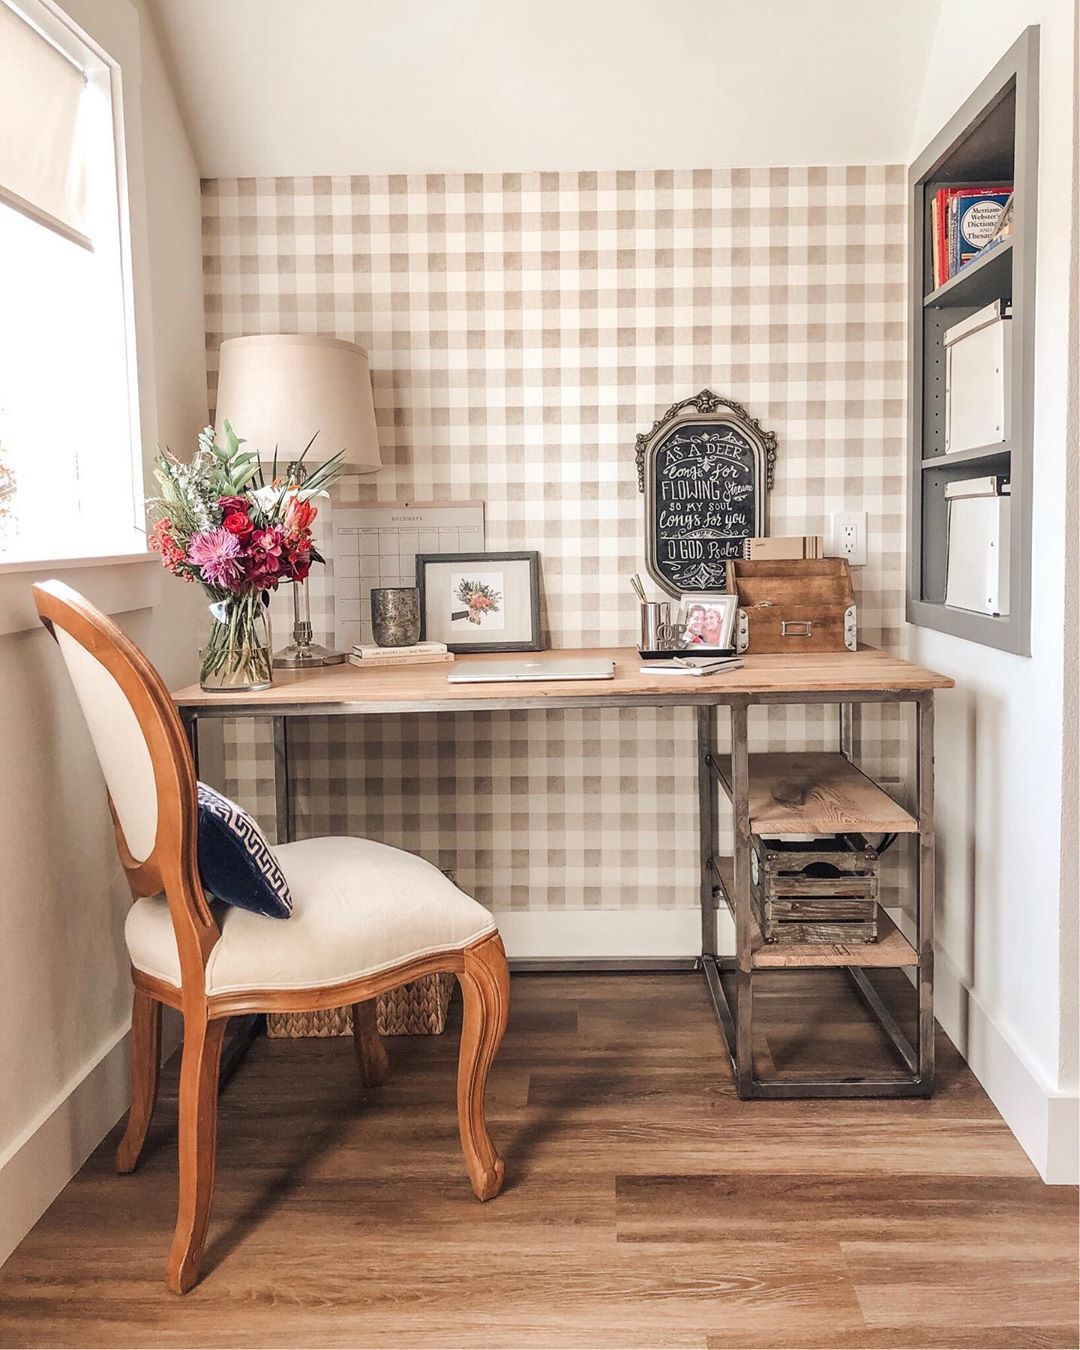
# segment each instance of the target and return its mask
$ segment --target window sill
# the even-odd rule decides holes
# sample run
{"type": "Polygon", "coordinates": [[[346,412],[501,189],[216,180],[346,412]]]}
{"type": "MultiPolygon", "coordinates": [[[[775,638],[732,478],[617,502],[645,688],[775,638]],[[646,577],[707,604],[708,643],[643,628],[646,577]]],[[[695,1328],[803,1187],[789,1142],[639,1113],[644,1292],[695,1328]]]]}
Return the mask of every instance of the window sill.
{"type": "Polygon", "coordinates": [[[82,594],[104,612],[113,615],[153,607],[159,600],[161,569],[160,559],[152,552],[98,557],[0,563],[0,636],[38,629],[39,622],[30,589],[34,582],[56,577],[82,594]]]}

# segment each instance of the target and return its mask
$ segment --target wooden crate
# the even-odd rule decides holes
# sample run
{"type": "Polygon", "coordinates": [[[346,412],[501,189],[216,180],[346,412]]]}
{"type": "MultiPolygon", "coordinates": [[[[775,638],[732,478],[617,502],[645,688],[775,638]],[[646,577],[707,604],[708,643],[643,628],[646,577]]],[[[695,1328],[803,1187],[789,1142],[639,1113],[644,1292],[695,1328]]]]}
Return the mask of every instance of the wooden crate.
{"type": "Polygon", "coordinates": [[[789,842],[752,834],[750,864],[751,899],[765,943],[872,943],[878,939],[878,853],[859,835],[789,842]]]}

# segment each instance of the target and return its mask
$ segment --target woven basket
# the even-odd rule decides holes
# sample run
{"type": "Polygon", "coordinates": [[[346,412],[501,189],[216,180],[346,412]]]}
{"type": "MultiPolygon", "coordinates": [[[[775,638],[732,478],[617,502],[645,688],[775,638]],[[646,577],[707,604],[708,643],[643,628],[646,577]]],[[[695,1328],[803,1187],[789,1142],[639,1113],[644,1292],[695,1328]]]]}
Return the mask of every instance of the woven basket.
{"type": "MultiPolygon", "coordinates": [[[[378,1029],[381,1035],[437,1035],[444,1031],[448,1007],[455,983],[454,975],[438,972],[380,995],[377,1000],[378,1029]]],[[[267,1035],[276,1038],[328,1037],[350,1035],[352,1031],[351,1007],[343,1007],[312,1012],[292,1013],[270,1013],[267,1017],[267,1035]]]]}

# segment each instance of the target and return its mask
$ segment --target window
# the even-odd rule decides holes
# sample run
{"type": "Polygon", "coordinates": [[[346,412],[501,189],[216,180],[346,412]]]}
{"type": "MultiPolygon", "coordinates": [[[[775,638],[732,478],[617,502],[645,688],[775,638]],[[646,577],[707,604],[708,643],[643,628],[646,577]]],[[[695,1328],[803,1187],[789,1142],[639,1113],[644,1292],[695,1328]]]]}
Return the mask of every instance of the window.
{"type": "Polygon", "coordinates": [[[0,563],[128,553],[145,549],[141,471],[126,248],[126,210],[121,207],[118,151],[119,76],[107,58],[41,0],[0,0],[0,261],[0,563]]]}

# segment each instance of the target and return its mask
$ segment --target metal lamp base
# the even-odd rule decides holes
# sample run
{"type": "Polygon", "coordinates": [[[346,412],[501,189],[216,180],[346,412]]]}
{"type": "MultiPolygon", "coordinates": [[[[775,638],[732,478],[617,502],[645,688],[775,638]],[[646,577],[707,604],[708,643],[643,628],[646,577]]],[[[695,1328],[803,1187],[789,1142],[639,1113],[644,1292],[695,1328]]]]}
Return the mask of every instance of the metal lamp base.
{"type": "Polygon", "coordinates": [[[310,620],[309,597],[305,582],[294,582],[293,587],[293,613],[292,642],[273,657],[273,667],[279,669],[301,669],[340,664],[346,660],[346,652],[333,651],[313,641],[313,628],[310,620]]]}
{"type": "Polygon", "coordinates": [[[277,669],[295,669],[310,668],[344,663],[346,659],[346,652],[332,651],[317,643],[308,643],[300,644],[294,642],[274,655],[273,666],[277,669]]]}

